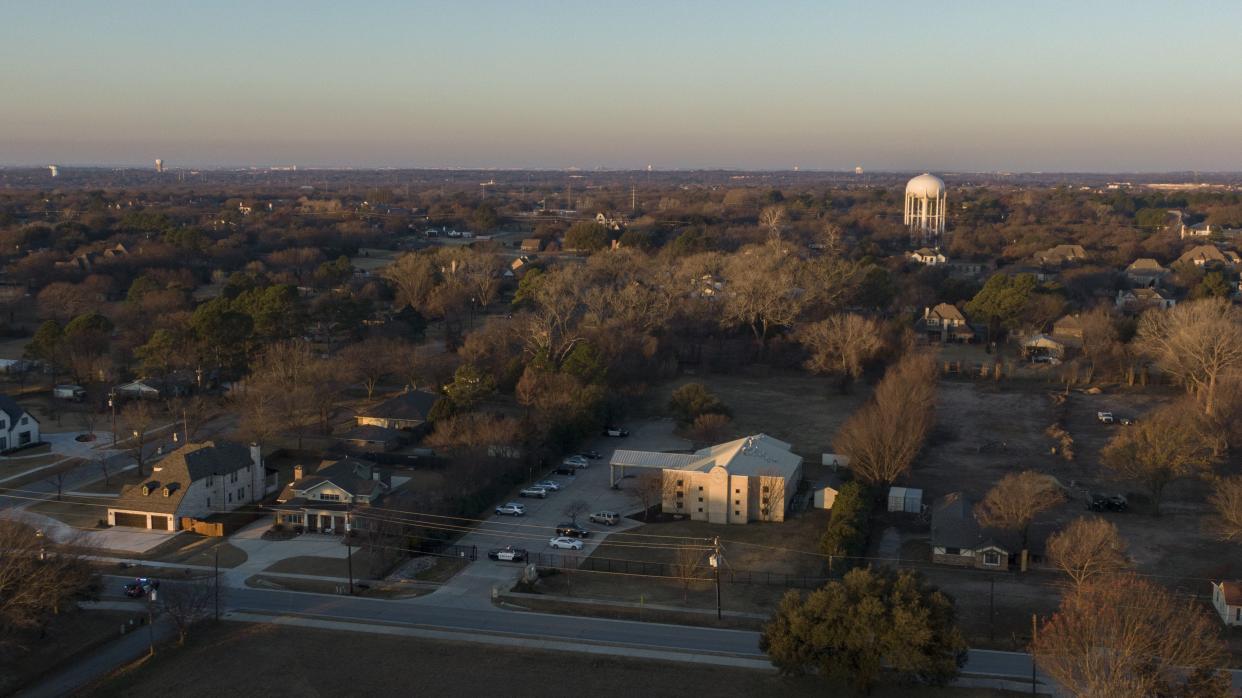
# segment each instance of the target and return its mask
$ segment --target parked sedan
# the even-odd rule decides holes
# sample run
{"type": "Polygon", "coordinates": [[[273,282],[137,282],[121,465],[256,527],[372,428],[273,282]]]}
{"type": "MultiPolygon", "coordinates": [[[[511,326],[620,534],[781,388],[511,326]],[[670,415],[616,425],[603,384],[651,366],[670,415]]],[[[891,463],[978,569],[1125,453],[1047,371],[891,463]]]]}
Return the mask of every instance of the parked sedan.
{"type": "Polygon", "coordinates": [[[571,523],[561,523],[556,528],[556,535],[559,537],[586,538],[592,533],[571,523]]]}
{"type": "Polygon", "coordinates": [[[584,468],[589,467],[589,462],[585,457],[578,455],[572,455],[564,459],[562,463],[565,465],[570,465],[579,468],[584,468]]]}
{"type": "Polygon", "coordinates": [[[559,482],[552,480],[546,480],[535,483],[534,487],[542,488],[551,492],[555,492],[561,490],[561,485],[559,482]]]}
{"type": "Polygon", "coordinates": [[[628,437],[629,433],[627,429],[615,426],[609,426],[604,429],[603,434],[604,436],[613,437],[628,437]]]}
{"type": "Polygon", "coordinates": [[[546,498],[548,494],[548,490],[544,488],[536,486],[532,486],[523,489],[518,493],[523,497],[546,498]]]}
{"type": "Polygon", "coordinates": [[[495,508],[495,514],[502,515],[523,516],[525,513],[525,506],[519,503],[510,502],[495,508]]]}
{"type": "Polygon", "coordinates": [[[511,545],[504,548],[500,548],[489,551],[488,555],[490,559],[501,561],[522,562],[526,561],[528,552],[524,549],[515,548],[511,545]]]}
{"type": "Polygon", "coordinates": [[[583,541],[579,539],[558,536],[550,539],[549,543],[549,547],[557,549],[580,550],[583,548],[583,541]]]}
{"type": "Polygon", "coordinates": [[[600,452],[593,450],[587,450],[580,453],[579,455],[591,460],[597,460],[601,458],[600,452]]]}

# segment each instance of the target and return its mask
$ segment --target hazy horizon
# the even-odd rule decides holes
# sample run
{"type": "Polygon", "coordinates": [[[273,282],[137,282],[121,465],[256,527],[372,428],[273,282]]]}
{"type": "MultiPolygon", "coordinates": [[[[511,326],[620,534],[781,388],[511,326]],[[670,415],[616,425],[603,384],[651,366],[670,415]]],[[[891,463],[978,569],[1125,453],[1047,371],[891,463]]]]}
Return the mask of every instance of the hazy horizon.
{"type": "Polygon", "coordinates": [[[984,3],[929,4],[899,1],[882,7],[785,2],[760,7],[741,2],[630,3],[623,7],[590,7],[566,2],[368,3],[362,8],[322,2],[216,3],[206,6],[145,2],[93,3],[82,1],[0,9],[0,153],[0,166],[147,166],[160,157],[172,167],[227,168],[296,165],[301,168],[410,169],[706,169],[847,171],[859,164],[869,171],[1144,173],[1242,171],[1242,139],[1238,138],[1242,50],[1233,36],[1242,16],[1238,3],[1202,2],[1182,7],[1152,2],[1052,3],[1015,7],[984,3]]]}

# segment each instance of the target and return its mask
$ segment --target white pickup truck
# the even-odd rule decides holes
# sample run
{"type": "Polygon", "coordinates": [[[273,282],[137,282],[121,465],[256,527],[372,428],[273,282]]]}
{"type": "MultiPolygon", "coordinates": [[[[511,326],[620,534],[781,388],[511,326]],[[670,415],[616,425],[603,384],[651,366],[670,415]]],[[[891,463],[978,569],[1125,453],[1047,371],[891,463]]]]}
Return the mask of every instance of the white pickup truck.
{"type": "Polygon", "coordinates": [[[1115,420],[1113,413],[1106,411],[1098,411],[1097,414],[1097,419],[1100,423],[1107,424],[1113,424],[1115,420]]]}

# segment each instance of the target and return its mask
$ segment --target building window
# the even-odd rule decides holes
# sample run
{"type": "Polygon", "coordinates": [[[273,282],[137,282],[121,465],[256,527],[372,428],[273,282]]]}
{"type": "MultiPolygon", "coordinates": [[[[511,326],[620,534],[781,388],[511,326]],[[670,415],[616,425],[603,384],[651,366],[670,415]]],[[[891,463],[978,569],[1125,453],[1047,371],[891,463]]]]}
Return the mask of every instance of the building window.
{"type": "Polygon", "coordinates": [[[232,502],[232,493],[228,493],[227,498],[227,502],[230,503],[232,502]]]}
{"type": "Polygon", "coordinates": [[[954,547],[946,547],[944,554],[949,555],[960,555],[960,548],[954,547]]]}
{"type": "Polygon", "coordinates": [[[985,552],[983,563],[988,566],[1000,566],[1000,556],[997,552],[985,552]]]}
{"type": "Polygon", "coordinates": [[[698,497],[698,502],[702,503],[704,500],[704,498],[702,497],[698,497]]]}
{"type": "Polygon", "coordinates": [[[340,495],[335,493],[330,494],[328,493],[324,493],[320,495],[320,499],[326,501],[340,501],[340,495]]]}
{"type": "Polygon", "coordinates": [[[740,506],[740,500],[735,500],[735,506],[740,506]]]}
{"type": "Polygon", "coordinates": [[[703,486],[699,486],[698,489],[700,492],[704,490],[703,486]]]}
{"type": "Polygon", "coordinates": [[[765,508],[761,510],[763,515],[766,516],[770,515],[769,514],[769,509],[765,508]]]}
{"type": "Polygon", "coordinates": [[[735,509],[734,515],[735,513],[735,517],[740,517],[740,511],[736,510],[735,509]]]}
{"type": "Polygon", "coordinates": [[[681,502],[677,502],[676,504],[676,508],[680,509],[684,507],[684,504],[681,502]]]}
{"type": "Polygon", "coordinates": [[[676,499],[680,499],[684,498],[684,492],[677,492],[676,495],[676,499]]]}
{"type": "Polygon", "coordinates": [[[679,480],[676,481],[676,486],[679,487],[683,486],[684,482],[684,481],[679,479],[679,480]]]}
{"type": "Polygon", "coordinates": [[[238,498],[240,499],[244,499],[245,497],[245,488],[243,487],[239,489],[238,494],[238,498]]]}
{"type": "Polygon", "coordinates": [[[698,508],[698,513],[702,513],[703,512],[703,508],[701,507],[698,508]]]}
{"type": "Polygon", "coordinates": [[[207,498],[206,502],[206,506],[207,508],[211,508],[211,499],[209,498],[207,498]]]}
{"type": "Polygon", "coordinates": [[[21,425],[25,425],[29,423],[29,418],[25,416],[24,415],[21,419],[20,423],[21,425]]]}
{"type": "Polygon", "coordinates": [[[769,492],[769,486],[766,486],[766,485],[762,487],[762,492],[766,494],[767,493],[769,492]]]}
{"type": "Polygon", "coordinates": [[[735,489],[735,494],[740,494],[740,489],[735,489]]]}

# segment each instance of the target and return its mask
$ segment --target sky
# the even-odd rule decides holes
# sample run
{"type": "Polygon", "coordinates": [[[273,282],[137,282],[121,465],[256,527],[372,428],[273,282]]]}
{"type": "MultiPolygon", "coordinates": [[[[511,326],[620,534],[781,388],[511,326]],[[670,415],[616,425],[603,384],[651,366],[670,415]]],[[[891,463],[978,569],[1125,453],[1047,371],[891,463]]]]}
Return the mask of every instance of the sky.
{"type": "Polygon", "coordinates": [[[148,165],[159,156],[174,168],[295,165],[303,167],[695,168],[976,171],[1242,171],[1242,1],[1023,2],[787,1],[386,1],[0,0],[0,165],[148,165]]]}

